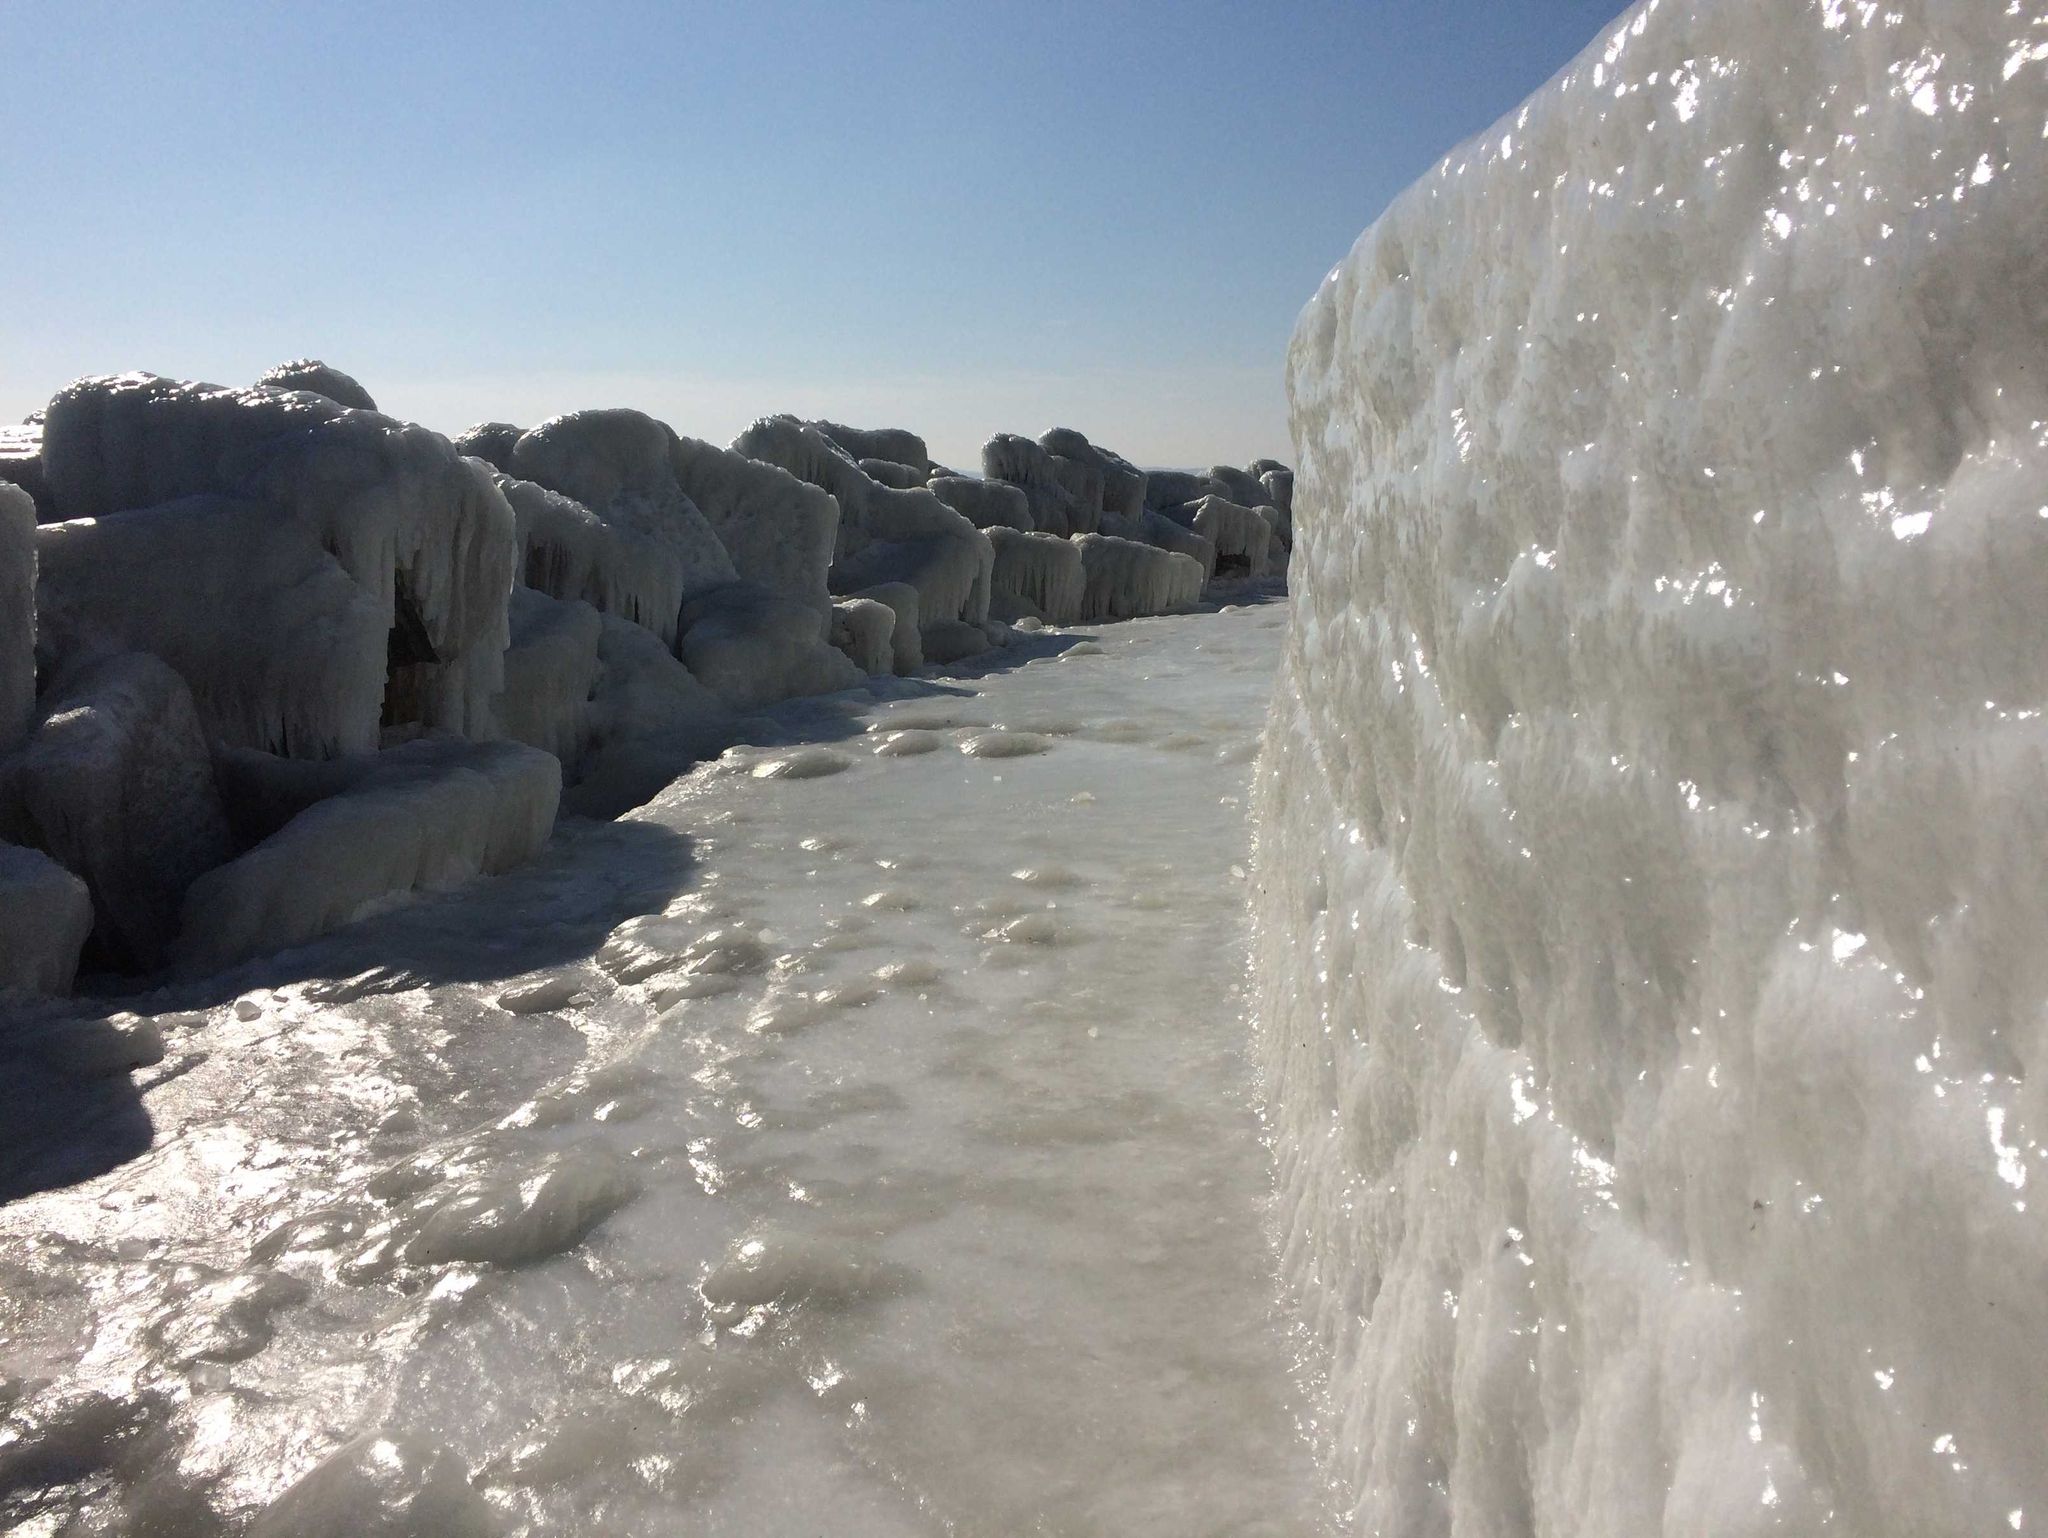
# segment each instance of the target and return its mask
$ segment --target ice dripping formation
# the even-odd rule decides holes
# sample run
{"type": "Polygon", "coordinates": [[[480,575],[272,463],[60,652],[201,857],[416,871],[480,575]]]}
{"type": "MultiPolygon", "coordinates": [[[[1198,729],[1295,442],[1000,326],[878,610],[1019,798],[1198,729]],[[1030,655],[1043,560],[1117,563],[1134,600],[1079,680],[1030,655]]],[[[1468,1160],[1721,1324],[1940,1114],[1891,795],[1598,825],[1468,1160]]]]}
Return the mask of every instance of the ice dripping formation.
{"type": "Polygon", "coordinates": [[[1365,233],[1301,315],[1288,362],[1300,494],[1291,624],[1256,792],[1259,1046],[1288,1212],[1284,1256],[1327,1376],[1326,1453],[1360,1532],[1960,1534],[2028,1530],[2048,1519],[2039,1386],[2048,1374],[2048,1234],[2039,1205],[2048,904],[2048,647],[2048,14],[2027,3],[1651,2],[1631,10],[1526,106],[1444,160],[1365,233]]]}

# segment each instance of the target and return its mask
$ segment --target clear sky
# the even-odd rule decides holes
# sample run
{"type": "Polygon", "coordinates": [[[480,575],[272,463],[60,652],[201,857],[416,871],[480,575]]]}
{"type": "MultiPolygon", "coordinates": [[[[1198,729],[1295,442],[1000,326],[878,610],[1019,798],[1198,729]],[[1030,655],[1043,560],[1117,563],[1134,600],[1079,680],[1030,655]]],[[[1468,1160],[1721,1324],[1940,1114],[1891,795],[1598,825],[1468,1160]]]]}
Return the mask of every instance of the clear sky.
{"type": "Polygon", "coordinates": [[[689,3],[223,0],[0,0],[0,139],[9,173],[0,209],[0,421],[19,418],[72,376],[131,368],[239,384],[286,357],[316,354],[359,377],[384,409],[451,433],[480,418],[530,423],[581,406],[636,405],[715,442],[775,409],[923,431],[940,460],[975,468],[986,436],[1069,424],[1147,465],[1289,458],[1281,373],[1287,334],[1321,278],[1393,194],[1560,69],[1620,8],[1621,0],[1281,0],[1270,3],[689,3]]]}

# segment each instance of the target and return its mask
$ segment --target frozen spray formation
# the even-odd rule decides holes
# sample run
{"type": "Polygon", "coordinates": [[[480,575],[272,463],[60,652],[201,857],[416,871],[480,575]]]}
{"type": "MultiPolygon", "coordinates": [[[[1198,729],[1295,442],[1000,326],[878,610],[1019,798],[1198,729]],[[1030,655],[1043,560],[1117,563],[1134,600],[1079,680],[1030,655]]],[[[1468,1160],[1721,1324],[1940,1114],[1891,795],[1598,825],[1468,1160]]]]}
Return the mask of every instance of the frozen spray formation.
{"type": "MultiPolygon", "coordinates": [[[[1010,620],[1052,624],[1165,613],[1195,605],[1219,563],[1196,509],[1146,510],[1146,474],[1066,428],[1004,462],[1019,482],[954,476],[910,432],[768,417],[721,449],[629,408],[577,411],[528,428],[487,422],[451,439],[380,413],[361,383],[319,360],[298,359],[239,389],[134,373],[77,380],[21,428],[0,430],[0,988],[65,992],[78,969],[202,973],[309,940],[402,898],[522,864],[548,842],[559,810],[609,817],[646,801],[683,770],[745,733],[745,713],[794,698],[869,688],[873,677],[953,664],[1011,642],[1010,620]],[[1082,548],[1066,535],[1118,521],[1117,537],[1082,548]],[[984,522],[1015,541],[1001,562],[984,522]]],[[[1262,465],[1169,478],[1176,497],[1263,490],[1254,532],[1285,527],[1287,495],[1262,465]]]]}
{"type": "Polygon", "coordinates": [[[1369,229],[1301,316],[1288,363],[1301,495],[1295,610],[1257,791],[1261,1049],[1290,1216],[1285,1257],[1326,1355],[1329,1455],[1363,1533],[1980,1534],[2048,1523],[2040,1386],[2048,1379],[2048,1217],[2038,1206],[2048,992],[2048,654],[2041,625],[2048,588],[2048,16],[2032,5],[1721,2],[1638,6],[1524,108],[1448,158],[1369,229]]]}

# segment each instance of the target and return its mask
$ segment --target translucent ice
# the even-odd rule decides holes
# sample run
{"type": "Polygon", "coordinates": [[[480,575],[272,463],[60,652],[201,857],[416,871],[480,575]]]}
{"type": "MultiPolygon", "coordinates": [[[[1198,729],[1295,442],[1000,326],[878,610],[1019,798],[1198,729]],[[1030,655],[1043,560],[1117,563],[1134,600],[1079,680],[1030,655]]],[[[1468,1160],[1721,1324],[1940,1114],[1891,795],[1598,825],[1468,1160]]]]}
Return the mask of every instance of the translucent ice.
{"type": "Polygon", "coordinates": [[[2048,1518],[2039,1400],[2048,1369],[2048,1214],[2038,1206],[2048,994],[2048,660],[2040,619],[2048,586],[2047,19],[2031,4],[1665,3],[1634,8],[1529,104],[1444,160],[1365,234],[1301,316],[1288,362],[1298,479],[1294,616],[1257,790],[1261,1041],[1288,1212],[1284,1244],[1328,1382],[1327,1449],[1361,1532],[1935,1534],[2028,1531],[2048,1518]]]}

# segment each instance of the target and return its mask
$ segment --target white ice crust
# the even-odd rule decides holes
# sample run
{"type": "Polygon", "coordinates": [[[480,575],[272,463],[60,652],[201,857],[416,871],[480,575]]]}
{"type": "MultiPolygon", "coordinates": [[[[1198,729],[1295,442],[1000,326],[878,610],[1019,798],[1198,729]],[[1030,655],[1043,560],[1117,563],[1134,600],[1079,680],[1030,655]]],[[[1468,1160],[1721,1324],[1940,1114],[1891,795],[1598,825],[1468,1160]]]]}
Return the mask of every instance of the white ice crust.
{"type": "Polygon", "coordinates": [[[1288,370],[1299,469],[1292,629],[1260,774],[1257,896],[1261,1052],[1285,1191],[1285,1253],[1328,1373],[1330,1462],[1361,1533],[1926,1535],[2030,1531],[2048,1521],[2040,1389],[2048,1374],[2048,1223],[2039,1137],[2048,1123],[2048,653],[2041,623],[2048,591],[2048,13],[1986,0],[1664,3],[1631,10],[1549,87],[1402,196],[1323,285],[1296,329],[1288,370]]]}

